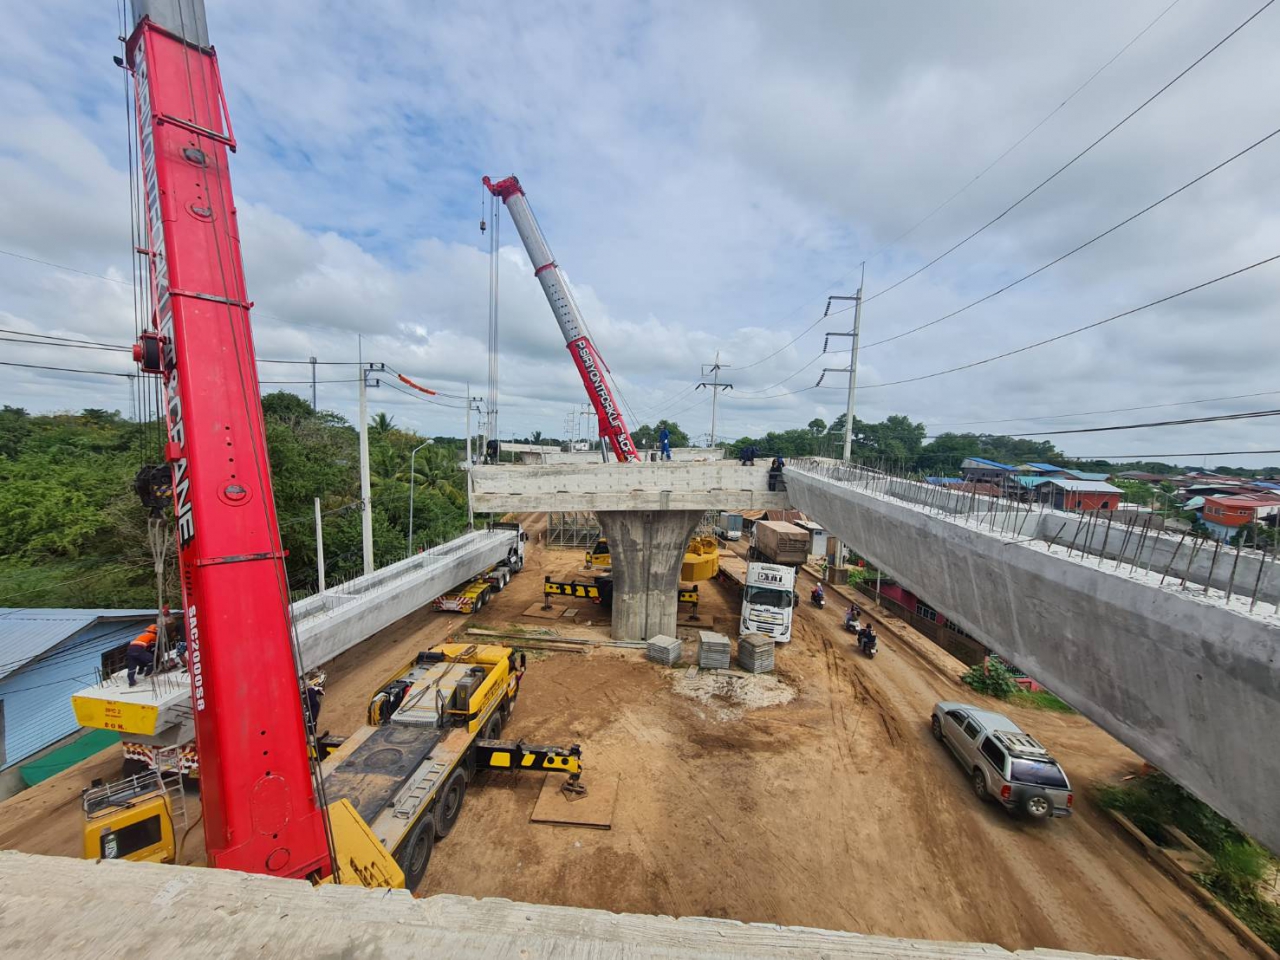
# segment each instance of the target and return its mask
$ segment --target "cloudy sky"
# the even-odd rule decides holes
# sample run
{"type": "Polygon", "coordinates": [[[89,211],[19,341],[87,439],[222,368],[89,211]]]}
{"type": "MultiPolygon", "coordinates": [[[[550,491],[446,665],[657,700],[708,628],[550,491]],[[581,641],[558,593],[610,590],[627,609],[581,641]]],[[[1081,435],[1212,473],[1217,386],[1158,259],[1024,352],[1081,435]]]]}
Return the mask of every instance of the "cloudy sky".
{"type": "MultiPolygon", "coordinates": [[[[1008,291],[914,334],[876,343],[970,305],[1127,218],[1277,129],[1280,6],[1265,11],[1076,162],[993,225],[914,276],[1092,144],[1266,3],[1259,0],[1155,0],[1034,5],[1014,2],[654,2],[516,5],[209,0],[209,17],[240,150],[231,161],[259,354],[266,358],[354,362],[360,333],[366,355],[446,393],[486,392],[489,237],[480,235],[481,175],[518,174],[636,423],[669,415],[694,435],[710,430],[708,391],[694,391],[702,364],[719,355],[735,388],[720,403],[718,433],[729,438],[833,418],[845,408],[843,376],[820,371],[847,364],[847,354],[821,356],[825,332],[850,330],[852,312],[821,321],[827,294],[854,294],[861,261],[867,262],[857,414],[867,420],[898,412],[941,429],[1019,433],[1280,408],[1280,261],[1059,341],[958,372],[901,383],[1043,341],[1280,254],[1280,135],[1132,222],[1008,291]]],[[[125,111],[114,5],[53,0],[4,6],[0,96],[0,327],[124,344],[133,338],[125,111]]],[[[558,435],[586,397],[506,212],[501,213],[500,431],[558,435]]],[[[1263,420],[1053,438],[1075,455],[1189,453],[1280,448],[1277,420],[1263,420]]],[[[131,410],[127,380],[5,366],[0,401],[43,411],[99,406],[131,410]]],[[[129,370],[126,353],[0,342],[6,361],[98,370],[129,370]]],[[[461,434],[462,412],[380,388],[373,406],[424,432],[461,434]]],[[[320,404],[354,415],[354,382],[321,383],[320,404]]],[[[263,380],[301,379],[307,367],[264,363],[263,380]]],[[[351,381],[354,367],[323,366],[321,380],[351,381]]],[[[1277,461],[1261,455],[1208,460],[1246,465],[1277,461]]]]}

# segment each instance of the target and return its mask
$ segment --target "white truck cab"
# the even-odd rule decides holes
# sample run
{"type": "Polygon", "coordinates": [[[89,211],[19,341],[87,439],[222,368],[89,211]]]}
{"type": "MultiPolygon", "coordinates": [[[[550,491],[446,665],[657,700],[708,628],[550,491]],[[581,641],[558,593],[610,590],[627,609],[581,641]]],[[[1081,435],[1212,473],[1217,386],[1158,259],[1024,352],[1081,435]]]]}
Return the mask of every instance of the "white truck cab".
{"type": "Polygon", "coordinates": [[[777,643],[790,643],[795,602],[796,569],[789,566],[751,561],[747,566],[746,581],[744,586],[740,622],[740,637],[750,633],[758,633],[769,637],[777,643]]]}

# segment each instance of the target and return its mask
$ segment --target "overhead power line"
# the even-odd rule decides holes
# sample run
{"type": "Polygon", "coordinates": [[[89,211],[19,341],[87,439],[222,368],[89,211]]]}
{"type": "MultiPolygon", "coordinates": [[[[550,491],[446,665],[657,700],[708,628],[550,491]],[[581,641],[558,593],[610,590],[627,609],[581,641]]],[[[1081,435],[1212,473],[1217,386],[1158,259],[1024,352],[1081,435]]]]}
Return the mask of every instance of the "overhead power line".
{"type": "MultiPolygon", "coordinates": [[[[1089,427],[1011,434],[1006,436],[1019,437],[1032,437],[1105,432],[1139,429],[1158,428],[1237,420],[1253,419],[1280,416],[1280,409],[1266,410],[1227,414],[1195,418],[1189,418],[1110,426],[1089,427]]],[[[925,439],[937,439],[936,435],[925,439]]]]}
{"type": "Polygon", "coordinates": [[[1158,404],[1153,404],[1070,413],[986,420],[934,423],[927,425],[931,428],[950,426],[963,426],[1038,421],[1123,412],[1127,412],[1212,402],[1220,402],[1278,395],[1280,391],[1266,391],[1255,393],[1205,398],[1158,404]]]}
{"type": "Polygon", "coordinates": [[[56,366],[24,363],[9,361],[0,361],[0,365],[23,368],[63,372],[79,374],[120,377],[127,378],[137,376],[137,373],[123,373],[56,366]]]}
{"type": "Polygon", "coordinates": [[[994,225],[1085,156],[1190,72],[1273,4],[1276,0],[1268,0],[1263,5],[1155,92],[1077,154],[998,214],[932,259],[875,294],[867,297],[867,304],[890,292],[936,264],[994,225]]]}
{"type": "Polygon", "coordinates": [[[1172,10],[1181,0],[1174,0],[1136,34],[1116,53],[1098,68],[1082,83],[1028,131],[962,186],[920,220],[893,239],[882,245],[866,259],[872,259],[888,248],[900,242],[954,201],[1032,136],[1115,62],[1172,10]]]}
{"type": "Polygon", "coordinates": [[[1238,152],[1140,210],[1063,254],[986,295],[960,308],[933,320],[893,335],[872,342],[863,346],[864,350],[897,340],[939,324],[994,298],[1014,287],[1054,266],[1136,220],[1196,184],[1280,134],[1279,127],[1238,152]]]}
{"type": "Polygon", "coordinates": [[[873,389],[922,381],[977,367],[1044,346],[1138,313],[1245,273],[1280,259],[1279,253],[1235,270],[1133,308],[1036,342],[986,358],[927,374],[898,380],[860,386],[859,389],[873,389]]]}
{"type": "MultiPolygon", "coordinates": [[[[1174,0],[1136,34],[1118,51],[1078,86],[1036,124],[962,186],[915,223],[862,259],[871,260],[887,249],[899,243],[959,197],[1032,136],[1124,54],[1173,9],[1181,0],[1174,0]]],[[[740,370],[750,368],[765,362],[792,345],[817,326],[825,318],[818,318],[800,334],[777,351],[749,364],[739,365],[740,370]]],[[[830,283],[823,294],[849,281],[850,277],[830,283]]],[[[800,311],[798,307],[791,315],[800,311]]]]}

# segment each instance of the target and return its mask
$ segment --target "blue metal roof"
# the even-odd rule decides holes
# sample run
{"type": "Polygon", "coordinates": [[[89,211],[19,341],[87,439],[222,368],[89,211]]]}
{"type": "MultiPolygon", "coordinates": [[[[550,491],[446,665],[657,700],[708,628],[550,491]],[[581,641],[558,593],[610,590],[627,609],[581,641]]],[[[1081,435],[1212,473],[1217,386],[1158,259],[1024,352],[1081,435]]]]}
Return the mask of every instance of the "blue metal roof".
{"type": "Polygon", "coordinates": [[[1038,476],[1019,476],[1014,478],[1020,484],[1027,487],[1034,487],[1049,481],[1053,478],[1038,476]]]}
{"type": "Polygon", "coordinates": [[[1257,487],[1273,490],[1280,490],[1280,484],[1264,481],[1250,481],[1250,485],[1257,487]]]}
{"type": "Polygon", "coordinates": [[[1065,469],[1052,464],[1031,462],[1024,465],[1040,471],[1051,472],[1060,472],[1065,469]]]}
{"type": "Polygon", "coordinates": [[[1108,480],[1110,475],[1106,473],[1099,473],[1087,472],[1070,469],[1064,469],[1063,472],[1075,479],[1087,481],[1100,481],[1104,482],[1108,480]]]}
{"type": "Polygon", "coordinates": [[[113,620],[154,619],[158,612],[153,610],[56,608],[0,608],[0,680],[19,669],[84,628],[102,619],[113,620]]]}
{"type": "Polygon", "coordinates": [[[984,466],[1011,472],[1015,470],[1015,467],[979,457],[966,457],[964,462],[972,462],[984,466]]]}
{"type": "Polygon", "coordinates": [[[928,483],[936,485],[944,485],[961,484],[965,481],[961,478],[941,477],[930,476],[925,478],[928,483]]]}

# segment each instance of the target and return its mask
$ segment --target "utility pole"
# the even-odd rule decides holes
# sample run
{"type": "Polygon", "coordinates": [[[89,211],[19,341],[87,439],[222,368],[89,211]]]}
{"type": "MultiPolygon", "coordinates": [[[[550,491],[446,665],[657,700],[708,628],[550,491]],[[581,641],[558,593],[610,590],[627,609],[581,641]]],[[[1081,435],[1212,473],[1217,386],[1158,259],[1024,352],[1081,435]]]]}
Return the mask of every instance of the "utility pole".
{"type": "Polygon", "coordinates": [[[315,498],[314,502],[315,516],[316,544],[318,579],[319,593],[324,594],[326,589],[324,551],[323,544],[322,519],[320,498],[315,498]]]}
{"type": "Polygon", "coordinates": [[[730,390],[734,387],[732,383],[719,383],[719,371],[730,366],[719,362],[719,350],[717,350],[714,364],[703,364],[701,374],[702,380],[696,389],[701,389],[709,387],[712,389],[712,407],[709,446],[714,448],[715,444],[717,405],[718,397],[721,390],[730,390]],[[714,378],[709,383],[706,378],[709,374],[714,378]]]}
{"type": "Polygon", "coordinates": [[[313,356],[308,359],[311,366],[312,394],[312,401],[313,411],[317,409],[317,381],[316,372],[317,358],[313,356]]]}
{"type": "Polygon", "coordinates": [[[857,294],[853,296],[832,296],[828,297],[824,318],[829,315],[832,302],[838,300],[855,302],[855,314],[852,331],[848,333],[840,332],[828,333],[824,346],[824,354],[831,337],[850,337],[850,360],[848,368],[824,368],[823,373],[848,373],[848,384],[846,418],[844,429],[842,459],[848,461],[851,457],[851,435],[854,416],[861,314],[865,274],[865,262],[862,266],[862,277],[857,294]]]}
{"type": "MultiPolygon", "coordinates": [[[[851,458],[852,426],[854,416],[857,370],[862,302],[865,283],[865,261],[861,264],[860,281],[856,296],[829,296],[824,313],[824,318],[830,314],[832,301],[838,300],[854,302],[854,319],[852,331],[848,333],[828,333],[824,342],[824,354],[831,337],[850,336],[850,356],[848,369],[824,368],[822,374],[848,372],[847,402],[843,435],[842,460],[848,462],[851,458]]],[[[834,561],[829,568],[832,573],[843,568],[843,548],[839,540],[833,540],[834,561]]],[[[877,576],[877,597],[879,592],[879,580],[877,576]]]]}
{"type": "Polygon", "coordinates": [[[379,372],[384,369],[384,365],[371,363],[366,366],[361,358],[359,384],[359,408],[360,474],[362,525],[363,569],[365,575],[374,572],[374,563],[369,462],[367,390],[370,386],[379,387],[379,381],[375,379],[370,383],[368,374],[379,372]]]}

